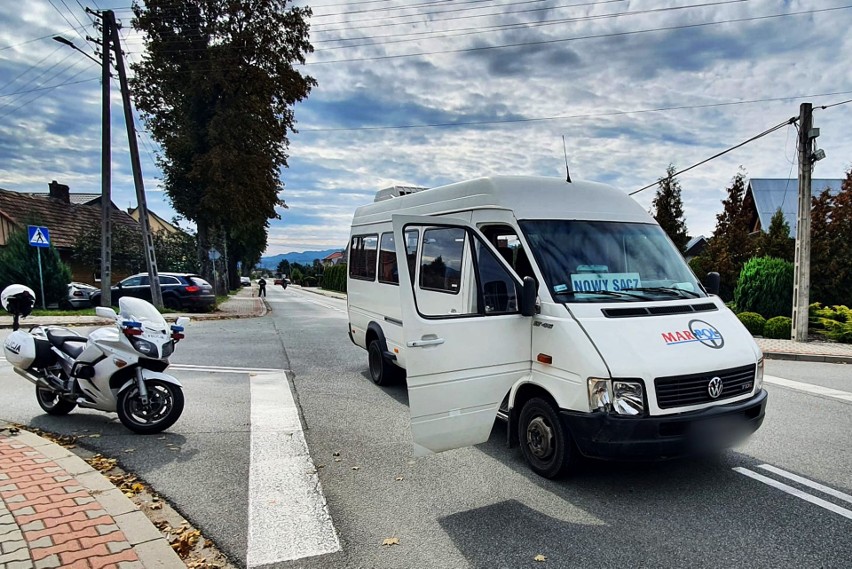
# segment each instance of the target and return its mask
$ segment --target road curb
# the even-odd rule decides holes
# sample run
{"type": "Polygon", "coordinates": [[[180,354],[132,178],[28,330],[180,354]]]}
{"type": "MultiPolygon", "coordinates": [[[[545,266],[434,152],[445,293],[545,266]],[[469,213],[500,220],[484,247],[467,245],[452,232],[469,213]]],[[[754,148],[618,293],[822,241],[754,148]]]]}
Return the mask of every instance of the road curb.
{"type": "MultiPolygon", "coordinates": [[[[71,451],[30,431],[20,430],[5,436],[11,443],[28,447],[35,453],[36,462],[53,462],[56,466],[56,475],[66,475],[88,494],[115,523],[136,555],[141,566],[148,569],[186,569],[186,565],[171,547],[166,539],[141,510],[104,476],[71,451]]],[[[73,486],[69,479],[68,485],[73,486]]],[[[12,500],[7,495],[7,501],[12,500]]]]}
{"type": "Polygon", "coordinates": [[[765,359],[794,361],[818,363],[825,363],[848,364],[852,363],[852,357],[848,356],[819,354],[802,354],[782,352],[764,352],[765,359]]]}

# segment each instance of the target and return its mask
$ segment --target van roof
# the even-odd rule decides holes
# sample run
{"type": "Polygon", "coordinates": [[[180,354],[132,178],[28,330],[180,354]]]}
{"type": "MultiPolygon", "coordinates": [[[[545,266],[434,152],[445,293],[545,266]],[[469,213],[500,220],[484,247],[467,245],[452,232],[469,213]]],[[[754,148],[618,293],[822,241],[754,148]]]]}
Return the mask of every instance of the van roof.
{"type": "Polygon", "coordinates": [[[476,209],[502,209],[512,211],[516,219],[564,219],[605,220],[647,223],[654,223],[653,218],[634,200],[624,192],[604,184],[585,181],[575,181],[570,183],[558,178],[523,176],[494,176],[470,180],[434,188],[363,206],[356,210],[352,225],[376,223],[389,221],[392,214],[421,215],[437,215],[476,209]]]}

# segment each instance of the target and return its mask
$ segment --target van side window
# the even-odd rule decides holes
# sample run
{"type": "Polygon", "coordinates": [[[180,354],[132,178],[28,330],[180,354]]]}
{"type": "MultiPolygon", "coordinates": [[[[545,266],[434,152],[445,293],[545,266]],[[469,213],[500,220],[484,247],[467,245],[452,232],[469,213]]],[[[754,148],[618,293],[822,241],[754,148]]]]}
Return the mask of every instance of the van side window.
{"type": "Polygon", "coordinates": [[[382,233],[380,243],[378,280],[382,283],[395,284],[399,284],[399,279],[393,233],[382,233]]]}
{"type": "Polygon", "coordinates": [[[482,233],[497,250],[507,263],[516,273],[522,279],[527,276],[536,278],[526,252],[514,228],[508,225],[494,225],[484,226],[480,228],[482,233]]]}
{"type": "Polygon", "coordinates": [[[352,278],[371,281],[375,280],[378,243],[378,235],[374,235],[353,236],[350,246],[349,274],[352,278]]]}
{"type": "Polygon", "coordinates": [[[478,281],[481,288],[482,308],[479,312],[487,314],[514,313],[518,311],[518,291],[516,281],[499,262],[494,254],[480,241],[476,239],[476,251],[478,275],[478,281]]]}
{"type": "Polygon", "coordinates": [[[461,273],[465,241],[465,231],[460,228],[433,228],[424,231],[422,251],[420,265],[420,287],[424,289],[453,294],[458,294],[461,281],[461,273]]]}
{"type": "Polygon", "coordinates": [[[419,238],[419,231],[414,229],[405,231],[407,261],[411,282],[414,282],[417,259],[418,244],[419,238]]]}

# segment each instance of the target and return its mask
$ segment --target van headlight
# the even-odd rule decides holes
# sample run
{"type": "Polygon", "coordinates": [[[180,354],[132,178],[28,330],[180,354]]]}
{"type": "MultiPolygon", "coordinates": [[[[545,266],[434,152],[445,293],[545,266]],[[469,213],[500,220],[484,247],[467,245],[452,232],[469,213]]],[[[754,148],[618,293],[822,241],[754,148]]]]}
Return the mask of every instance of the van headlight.
{"type": "Polygon", "coordinates": [[[611,386],[610,379],[589,377],[588,380],[588,391],[590,407],[591,411],[607,411],[611,409],[611,386]]]}
{"type": "Polygon", "coordinates": [[[764,357],[761,357],[757,363],[755,381],[755,392],[758,392],[762,387],[764,375],[764,357]]]}
{"type": "Polygon", "coordinates": [[[645,409],[642,383],[637,381],[613,380],[613,409],[617,414],[634,416],[644,414],[645,409]]]}

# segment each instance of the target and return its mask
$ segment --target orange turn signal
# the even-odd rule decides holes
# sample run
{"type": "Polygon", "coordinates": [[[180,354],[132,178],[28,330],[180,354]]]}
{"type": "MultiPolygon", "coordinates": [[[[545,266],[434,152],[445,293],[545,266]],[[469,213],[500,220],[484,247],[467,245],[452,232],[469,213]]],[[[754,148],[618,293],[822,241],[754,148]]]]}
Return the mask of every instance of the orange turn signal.
{"type": "Polygon", "coordinates": [[[540,353],[537,356],[537,361],[544,364],[552,364],[552,356],[546,354],[540,353]]]}

